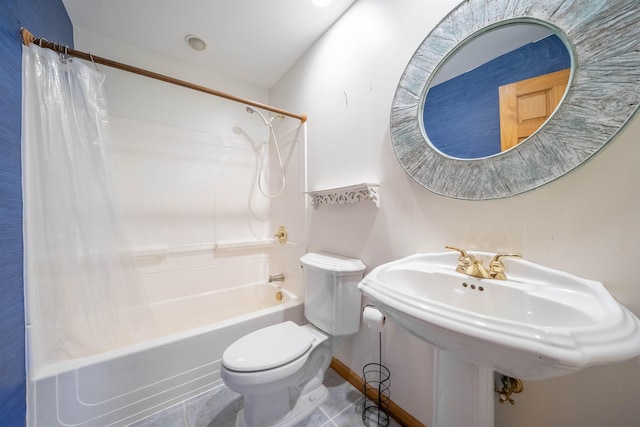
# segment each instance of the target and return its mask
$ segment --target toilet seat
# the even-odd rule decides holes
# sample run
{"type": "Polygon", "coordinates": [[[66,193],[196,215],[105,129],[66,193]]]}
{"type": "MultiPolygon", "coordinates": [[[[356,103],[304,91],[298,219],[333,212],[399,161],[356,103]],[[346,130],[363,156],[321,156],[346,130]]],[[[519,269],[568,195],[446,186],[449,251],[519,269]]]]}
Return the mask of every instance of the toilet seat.
{"type": "Polygon", "coordinates": [[[230,370],[241,372],[253,372],[273,369],[287,364],[305,354],[311,347],[316,337],[305,328],[299,326],[290,320],[252,332],[232,344],[224,351],[222,359],[223,365],[230,370]]]}

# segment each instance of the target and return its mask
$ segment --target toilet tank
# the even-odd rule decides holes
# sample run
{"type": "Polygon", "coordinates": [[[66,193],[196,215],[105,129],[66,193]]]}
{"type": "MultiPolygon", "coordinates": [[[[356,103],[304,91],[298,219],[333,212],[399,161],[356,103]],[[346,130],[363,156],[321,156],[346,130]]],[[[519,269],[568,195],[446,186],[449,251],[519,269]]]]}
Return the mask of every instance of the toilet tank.
{"type": "Polygon", "coordinates": [[[366,267],[361,260],[328,253],[308,253],[300,258],[304,275],[305,297],[304,307],[305,317],[314,325],[325,332],[333,336],[349,335],[358,332],[360,323],[361,293],[356,286],[362,278],[366,267]]]}

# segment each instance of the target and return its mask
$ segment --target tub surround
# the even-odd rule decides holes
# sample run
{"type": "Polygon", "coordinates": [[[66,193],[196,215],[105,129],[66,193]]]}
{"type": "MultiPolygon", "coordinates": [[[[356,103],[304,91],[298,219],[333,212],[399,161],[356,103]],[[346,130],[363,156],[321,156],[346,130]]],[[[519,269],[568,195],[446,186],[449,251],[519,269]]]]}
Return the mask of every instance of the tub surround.
{"type": "MultiPolygon", "coordinates": [[[[117,184],[125,221],[134,247],[141,249],[136,260],[148,298],[160,329],[169,336],[126,349],[120,349],[93,357],[46,366],[35,365],[31,371],[34,403],[29,405],[29,426],[48,426],[51,419],[87,426],[126,425],[217,385],[219,362],[223,349],[240,336],[267,325],[288,320],[304,323],[300,300],[286,301],[287,292],[302,298],[299,265],[288,254],[300,251],[300,219],[281,222],[292,225],[294,239],[279,249],[267,242],[273,235],[269,201],[257,194],[253,186],[257,159],[255,153],[263,142],[264,127],[248,118],[243,106],[213,97],[163,85],[105,67],[99,67],[106,75],[106,89],[110,110],[117,184]],[[278,284],[285,296],[284,311],[267,312],[262,320],[253,320],[252,313],[238,313],[242,325],[212,317],[235,307],[248,307],[245,301],[259,299],[246,285],[264,282],[272,272],[284,272],[288,280],[278,284]],[[240,301],[220,305],[220,299],[230,288],[243,295],[240,301]],[[189,319],[188,325],[175,323],[176,318],[189,319]],[[62,398],[57,408],[51,396],[62,398]],[[284,253],[272,260],[271,251],[284,253]]],[[[201,70],[109,40],[80,28],[74,28],[78,48],[214,87],[262,102],[267,100],[266,91],[238,81],[201,70]]],[[[291,121],[284,120],[275,131],[285,133],[279,140],[284,155],[294,150],[305,135],[298,122],[290,132],[291,121]]],[[[298,192],[297,177],[290,180],[287,191],[298,192]]]]}

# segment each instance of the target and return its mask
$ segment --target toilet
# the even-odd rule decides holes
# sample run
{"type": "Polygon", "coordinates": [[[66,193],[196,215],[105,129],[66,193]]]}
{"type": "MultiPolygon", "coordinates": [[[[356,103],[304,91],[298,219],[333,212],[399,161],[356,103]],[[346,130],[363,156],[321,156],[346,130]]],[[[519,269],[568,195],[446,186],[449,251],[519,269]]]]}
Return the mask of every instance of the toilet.
{"type": "Polygon", "coordinates": [[[365,266],[361,260],[325,253],[308,253],[299,259],[303,269],[305,293],[304,314],[309,323],[301,326],[289,321],[263,328],[246,335],[233,343],[223,352],[221,374],[224,383],[232,390],[244,395],[244,408],[237,414],[236,427],[285,427],[294,425],[314,411],[326,399],[328,391],[323,384],[324,374],[332,360],[331,337],[354,334],[359,330],[361,297],[357,284],[363,277],[365,266]]]}

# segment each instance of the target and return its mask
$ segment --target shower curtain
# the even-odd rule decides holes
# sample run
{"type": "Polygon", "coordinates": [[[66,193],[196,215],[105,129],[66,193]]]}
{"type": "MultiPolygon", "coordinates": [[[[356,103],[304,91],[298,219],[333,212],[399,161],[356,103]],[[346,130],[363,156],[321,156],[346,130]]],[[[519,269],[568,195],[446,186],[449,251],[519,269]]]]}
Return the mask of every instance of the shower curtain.
{"type": "Polygon", "coordinates": [[[32,352],[38,352],[39,358],[45,361],[70,359],[94,354],[150,338],[154,335],[150,312],[135,265],[114,193],[108,113],[103,86],[105,78],[93,65],[32,45],[23,47],[23,118],[22,129],[25,253],[25,283],[27,324],[32,352]]]}

